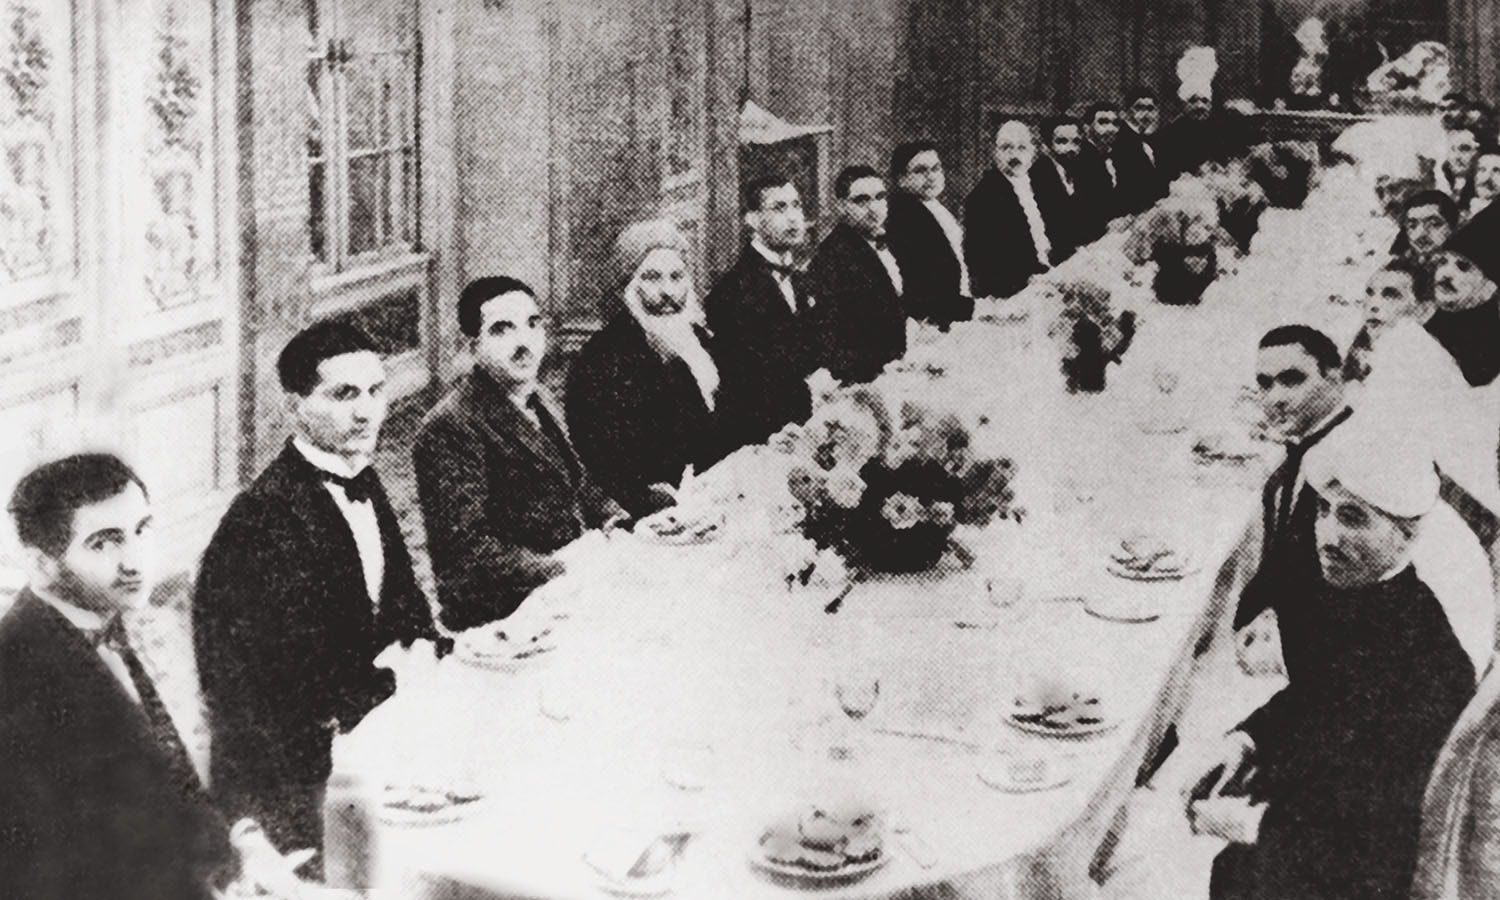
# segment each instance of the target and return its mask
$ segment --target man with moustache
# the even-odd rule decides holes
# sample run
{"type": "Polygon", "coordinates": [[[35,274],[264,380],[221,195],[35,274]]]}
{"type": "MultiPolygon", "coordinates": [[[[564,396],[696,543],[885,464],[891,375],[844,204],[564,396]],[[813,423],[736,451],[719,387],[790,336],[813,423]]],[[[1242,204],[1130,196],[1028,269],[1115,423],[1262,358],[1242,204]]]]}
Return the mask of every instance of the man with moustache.
{"type": "Polygon", "coordinates": [[[1117,141],[1121,142],[1123,151],[1136,157],[1141,173],[1141,201],[1145,208],[1167,194],[1169,179],[1162,167],[1155,144],[1160,128],[1160,104],[1155,94],[1143,88],[1136,88],[1127,95],[1124,112],[1125,127],[1120,130],[1117,141]]]}
{"type": "Polygon", "coordinates": [[[1139,144],[1120,137],[1124,127],[1119,107],[1112,102],[1102,101],[1091,104],[1084,117],[1087,146],[1083,151],[1081,164],[1098,195],[1095,202],[1106,222],[1127,215],[1132,215],[1146,208],[1155,199],[1154,168],[1139,144]]]}
{"type": "Polygon", "coordinates": [[[904,278],[898,262],[886,241],[886,223],[888,212],[887,186],[883,177],[869,165],[856,165],[845,168],[835,179],[834,192],[838,202],[839,221],[821,243],[808,270],[820,301],[817,315],[824,344],[820,362],[836,377],[847,384],[872,380],[888,363],[901,357],[906,351],[906,316],[902,301],[904,278]]]}
{"type": "Polygon", "coordinates": [[[1500,245],[1500,207],[1492,206],[1479,214],[1451,236],[1432,258],[1432,296],[1437,310],[1426,323],[1427,330],[1450,354],[1471,386],[1489,385],[1500,374],[1500,281],[1500,255],[1495,251],[1500,245]]]}
{"type": "Polygon", "coordinates": [[[904,287],[903,298],[909,316],[941,325],[972,318],[974,306],[969,272],[964,258],[962,226],[940,199],[946,188],[946,176],[936,146],[926,140],[897,145],[891,155],[890,176],[896,188],[889,200],[888,241],[903,274],[904,287]]]}
{"type": "Polygon", "coordinates": [[[1322,332],[1304,325],[1286,325],[1269,330],[1258,344],[1255,379],[1269,436],[1286,447],[1285,459],[1263,487],[1261,556],[1257,572],[1243,591],[1235,619],[1235,629],[1243,627],[1287,597],[1299,596],[1317,582],[1317,561],[1312,539],[1316,498],[1301,469],[1305,454],[1349,418],[1352,412],[1345,400],[1343,357],[1332,340],[1322,332]]]}
{"type": "Polygon", "coordinates": [[[1033,275],[1049,270],[1055,257],[1053,242],[1038,203],[1031,172],[1036,148],[1030,127],[1012,119],[998,127],[993,150],[993,166],[971,192],[964,205],[965,253],[975,290],[980,296],[1009,297],[1022,290],[1033,275]]]}
{"type": "Polygon", "coordinates": [[[1283,900],[1294,897],[1352,900],[1408,898],[1415,869],[1424,789],[1445,738],[1473,692],[1475,671],[1438,600],[1412,567],[1412,548],[1439,496],[1439,477],[1428,448],[1372,417],[1341,428],[1307,454],[1305,476],[1314,494],[1314,527],[1318,581],[1303,593],[1282,595],[1275,600],[1289,685],[1224,738],[1209,772],[1255,771],[1242,787],[1189,805],[1193,829],[1231,842],[1214,863],[1210,895],[1215,900],[1283,900]]]}
{"type": "Polygon", "coordinates": [[[1184,85],[1180,93],[1183,109],[1179,116],[1161,129],[1155,145],[1167,183],[1183,174],[1195,172],[1208,162],[1223,163],[1243,155],[1250,142],[1247,126],[1240,115],[1216,108],[1211,88],[1200,84],[1184,85]]]}
{"type": "Polygon", "coordinates": [[[279,454],[231,504],[202,556],[192,608],[197,662],[212,735],[211,784],[225,809],[261,821],[274,845],[288,850],[320,846],[320,796],[331,769],[330,750],[333,734],[353,727],[395,688],[389,672],[375,667],[374,660],[389,644],[434,636],[430,605],[418,586],[398,520],[371,461],[387,411],[386,370],[373,342],[356,327],[336,321],[321,321],[302,330],[287,343],[276,363],[294,432],[279,454]]]}
{"type": "Polygon", "coordinates": [[[109,454],[80,454],[48,463],[27,474],[16,487],[8,507],[30,563],[30,582],[0,620],[0,896],[30,900],[204,900],[235,869],[226,825],[209,800],[178,730],[140,658],[122,615],[147,605],[153,588],[153,513],[144,484],[124,462],[109,454]]]}
{"type": "Polygon", "coordinates": [[[1091,202],[1090,187],[1087,177],[1082,175],[1080,161],[1084,141],[1082,122],[1071,116],[1054,114],[1041,122],[1042,151],[1031,166],[1031,182],[1055,252],[1054,260],[1059,262],[1068,257],[1080,247],[1096,239],[1104,233],[1105,220],[1097,205],[1091,202]]]}
{"type": "Polygon", "coordinates": [[[563,573],[563,564],[551,555],[589,529],[602,528],[624,513],[596,484],[574,450],[555,401],[537,381],[546,348],[546,326],[533,289],[508,275],[477,278],[464,288],[458,302],[459,329],[468,340],[475,365],[426,416],[412,450],[416,481],[438,593],[441,621],[452,630],[466,629],[510,616],[534,589],[563,573]]]}
{"type": "Polygon", "coordinates": [[[816,334],[818,301],[795,257],[807,240],[807,224],[797,187],[786,176],[770,175],[748,183],[744,196],[744,221],[749,231],[749,241],[735,265],[721,276],[703,302],[708,326],[744,364],[747,377],[760,389],[766,401],[755,420],[746,423],[750,442],[762,440],[789,423],[805,421],[810,412],[810,401],[804,379],[817,368],[820,337],[816,334]]]}
{"type": "MultiPolygon", "coordinates": [[[[1458,210],[1454,199],[1442,191],[1427,189],[1414,192],[1401,202],[1399,221],[1401,230],[1391,250],[1392,255],[1399,256],[1425,268],[1429,276],[1437,252],[1452,234],[1458,220],[1458,210]]],[[[1429,280],[1418,286],[1421,296],[1430,296],[1431,285],[1429,280]]]]}

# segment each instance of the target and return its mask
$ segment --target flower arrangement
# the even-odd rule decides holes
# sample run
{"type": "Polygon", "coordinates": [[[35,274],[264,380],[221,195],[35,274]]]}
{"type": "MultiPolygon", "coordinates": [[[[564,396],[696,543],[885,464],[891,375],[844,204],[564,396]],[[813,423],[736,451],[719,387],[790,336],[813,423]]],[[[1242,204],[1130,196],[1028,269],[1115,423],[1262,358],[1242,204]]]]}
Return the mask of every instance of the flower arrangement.
{"type": "Polygon", "coordinates": [[[1012,485],[1016,469],[1009,457],[977,458],[970,430],[955,416],[908,403],[893,418],[881,396],[868,386],[837,390],[820,405],[787,447],[797,459],[788,472],[787,486],[803,512],[797,529],[819,548],[835,550],[857,572],[917,573],[934,568],[952,548],[963,564],[969,561],[950,539],[957,524],[981,526],[996,518],[1020,518],[1012,485]]]}
{"type": "Polygon", "coordinates": [[[1277,141],[1255,145],[1249,152],[1246,162],[1248,180],[1259,188],[1263,201],[1273,207],[1293,209],[1301,208],[1311,190],[1319,159],[1319,150],[1315,143],[1304,141],[1277,141]]]}
{"type": "Polygon", "coordinates": [[[1158,301],[1170,305],[1193,305],[1199,302],[1204,291],[1218,275],[1217,243],[1223,232],[1219,222],[1218,190],[1228,192],[1227,177],[1211,175],[1179,180],[1167,198],[1137,218],[1127,236],[1124,252],[1137,266],[1153,260],[1157,266],[1153,286],[1158,301]]]}
{"type": "Polygon", "coordinates": [[[1406,112],[1426,112],[1434,110],[1451,90],[1451,60],[1448,48],[1444,44],[1432,41],[1422,41],[1415,44],[1404,55],[1388,61],[1371,72],[1366,81],[1373,111],[1383,113],[1406,112]]]}
{"type": "Polygon", "coordinates": [[[1061,365],[1069,391],[1096,393],[1104,390],[1107,366],[1112,362],[1119,362],[1132,343],[1137,325],[1135,313],[1131,310],[1115,311],[1111,291],[1094,281],[1081,280],[1057,284],[1062,300],[1061,311],[1051,333],[1054,338],[1062,340],[1065,350],[1061,365]]]}

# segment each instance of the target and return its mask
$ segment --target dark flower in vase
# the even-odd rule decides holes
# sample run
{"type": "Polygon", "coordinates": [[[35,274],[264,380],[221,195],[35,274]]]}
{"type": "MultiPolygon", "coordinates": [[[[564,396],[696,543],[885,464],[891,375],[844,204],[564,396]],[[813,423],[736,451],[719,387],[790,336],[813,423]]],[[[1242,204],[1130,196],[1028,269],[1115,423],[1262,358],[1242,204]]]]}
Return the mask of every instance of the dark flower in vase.
{"type": "Polygon", "coordinates": [[[1233,240],[1238,251],[1242,254],[1248,253],[1255,234],[1258,232],[1260,220],[1266,208],[1266,204],[1254,196],[1246,195],[1220,203],[1219,220],[1221,228],[1233,240]]]}
{"type": "Polygon", "coordinates": [[[1135,313],[1128,310],[1120,314],[1118,325],[1118,337],[1111,343],[1106,344],[1106,330],[1091,318],[1082,318],[1074,323],[1071,335],[1073,354],[1064,358],[1062,365],[1069,392],[1100,393],[1106,388],[1106,369],[1111,362],[1119,362],[1133,340],[1135,329],[1135,313]]]}
{"type": "Polygon", "coordinates": [[[910,461],[890,470],[878,462],[869,463],[861,473],[868,486],[860,505],[850,512],[844,532],[842,549],[850,560],[863,568],[896,573],[908,573],[929,570],[939,562],[946,550],[954,525],[954,512],[961,498],[962,485],[942,464],[932,460],[910,461]]]}
{"type": "Polygon", "coordinates": [[[1157,301],[1169,305],[1194,305],[1198,303],[1207,287],[1217,276],[1217,249],[1210,240],[1201,243],[1159,244],[1154,253],[1157,269],[1153,284],[1157,301]]]}

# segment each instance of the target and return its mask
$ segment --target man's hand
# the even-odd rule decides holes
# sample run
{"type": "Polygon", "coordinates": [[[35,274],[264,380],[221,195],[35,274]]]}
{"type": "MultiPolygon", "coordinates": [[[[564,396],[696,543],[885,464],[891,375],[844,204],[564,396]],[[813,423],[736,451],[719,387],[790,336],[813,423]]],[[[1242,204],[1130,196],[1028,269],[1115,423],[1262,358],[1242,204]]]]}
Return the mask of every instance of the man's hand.
{"type": "Polygon", "coordinates": [[[1189,794],[1195,795],[1190,799],[1198,799],[1216,794],[1221,786],[1246,764],[1254,752],[1254,744],[1250,736],[1242,731],[1231,731],[1220,739],[1206,754],[1208,762],[1190,782],[1183,792],[1186,800],[1189,794]],[[1212,784],[1204,784],[1212,779],[1212,784]]]}
{"type": "Polygon", "coordinates": [[[241,819],[230,829],[230,841],[240,861],[240,877],[221,891],[214,891],[215,895],[226,900],[245,897],[275,898],[279,900],[300,900],[304,895],[303,888],[307,886],[295,872],[317,854],[313,849],[298,850],[283,856],[269,841],[259,824],[249,819],[241,819]]]}
{"type": "Polygon", "coordinates": [[[1189,809],[1189,820],[1195,833],[1217,837],[1232,843],[1253,844],[1257,841],[1260,825],[1266,810],[1266,803],[1252,803],[1248,798],[1215,796],[1207,799],[1193,802],[1189,809]]]}
{"type": "Polygon", "coordinates": [[[1259,616],[1236,635],[1236,660],[1242,672],[1249,677],[1266,677],[1285,675],[1278,624],[1274,612],[1269,610],[1259,616]]]}

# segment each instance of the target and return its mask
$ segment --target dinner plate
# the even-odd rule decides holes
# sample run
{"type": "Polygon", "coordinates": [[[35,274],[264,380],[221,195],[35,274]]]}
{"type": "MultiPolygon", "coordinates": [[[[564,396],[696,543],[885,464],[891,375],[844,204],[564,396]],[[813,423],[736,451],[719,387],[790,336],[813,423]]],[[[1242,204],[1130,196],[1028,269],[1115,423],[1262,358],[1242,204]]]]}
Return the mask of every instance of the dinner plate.
{"type": "Polygon", "coordinates": [[[1127,580],[1148,582],[1169,581],[1181,580],[1197,573],[1200,567],[1194,562],[1190,562],[1181,568],[1172,570],[1163,570],[1153,569],[1144,571],[1131,569],[1111,559],[1106,564],[1106,569],[1110,574],[1127,580]]]}
{"type": "Polygon", "coordinates": [[[762,848],[758,846],[750,852],[749,859],[752,866],[771,876],[776,880],[803,886],[824,887],[851,883],[867,877],[887,864],[892,856],[883,841],[882,851],[876,859],[859,863],[851,863],[839,869],[824,872],[811,870],[803,867],[774,861],[766,857],[762,848]]]}
{"type": "Polygon", "coordinates": [[[671,546],[689,546],[710,543],[719,539],[725,529],[726,517],[721,513],[710,516],[694,528],[686,528],[680,532],[663,534],[655,530],[652,525],[653,520],[659,519],[660,514],[641,520],[634,533],[637,537],[648,542],[671,546]]]}
{"type": "Polygon", "coordinates": [[[1053,728],[1039,723],[1023,721],[1007,714],[1004,719],[1011,727],[1029,734],[1058,738],[1082,738],[1095,736],[1112,730],[1119,725],[1118,720],[1107,719],[1097,723],[1084,725],[1077,725],[1064,729],[1053,728]]]}
{"type": "Polygon", "coordinates": [[[419,810],[382,803],[377,807],[375,815],[383,823],[389,826],[407,828],[418,828],[449,824],[462,820],[472,814],[482,803],[482,798],[467,798],[461,801],[451,802],[434,810],[419,810]]]}
{"type": "Polygon", "coordinates": [[[1163,612],[1159,609],[1136,603],[1124,603],[1114,604],[1096,599],[1089,599],[1084,602],[1085,611],[1094,617],[1110,621],[1125,623],[1144,623],[1158,620],[1163,612]]]}
{"type": "Polygon", "coordinates": [[[512,672],[546,663],[556,649],[555,644],[542,644],[533,649],[522,651],[523,655],[509,652],[491,653],[475,649],[470,645],[460,642],[455,645],[453,656],[463,664],[495,671],[512,672]]]}
{"type": "Polygon", "coordinates": [[[1066,785],[1072,780],[1073,758],[1069,756],[1045,759],[1044,764],[1045,777],[1034,780],[1016,780],[1011,768],[1015,755],[1001,752],[991,755],[983,760],[976,773],[978,778],[987,786],[1006,793],[1033,793],[1055,789],[1066,785]]]}

